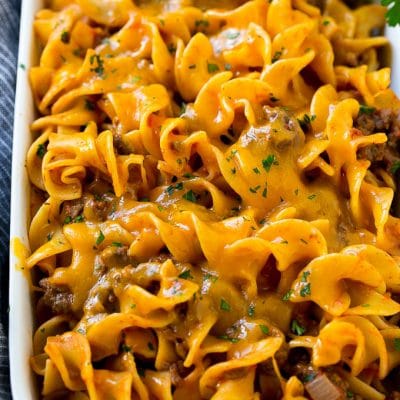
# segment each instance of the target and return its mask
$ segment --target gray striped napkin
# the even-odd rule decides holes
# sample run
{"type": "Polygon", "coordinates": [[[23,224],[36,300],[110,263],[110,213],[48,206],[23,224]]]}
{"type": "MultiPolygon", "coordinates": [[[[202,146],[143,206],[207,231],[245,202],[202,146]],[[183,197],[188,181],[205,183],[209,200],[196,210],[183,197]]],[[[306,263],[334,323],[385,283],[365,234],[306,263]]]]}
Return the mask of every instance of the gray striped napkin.
{"type": "Polygon", "coordinates": [[[0,0],[0,399],[11,399],[9,377],[8,344],[7,336],[8,324],[8,266],[9,232],[9,218],[11,155],[15,86],[19,28],[19,13],[21,0],[0,0]]]}

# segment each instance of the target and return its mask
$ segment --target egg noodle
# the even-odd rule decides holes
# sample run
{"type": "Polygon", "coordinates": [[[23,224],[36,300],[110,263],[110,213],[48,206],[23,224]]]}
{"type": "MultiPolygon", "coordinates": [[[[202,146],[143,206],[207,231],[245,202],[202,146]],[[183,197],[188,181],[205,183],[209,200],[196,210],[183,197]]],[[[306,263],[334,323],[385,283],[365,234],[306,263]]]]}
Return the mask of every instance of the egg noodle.
{"type": "Polygon", "coordinates": [[[193,0],[145,1],[119,0],[50,0],[35,17],[34,28],[40,53],[39,63],[28,72],[40,117],[30,126],[35,138],[26,158],[31,185],[30,255],[24,262],[31,273],[37,325],[33,340],[32,368],[40,378],[41,399],[99,400],[158,399],[192,400],[309,399],[320,400],[397,398],[395,371],[400,364],[400,223],[396,190],[400,160],[396,142],[400,136],[400,102],[390,88],[390,68],[380,68],[386,38],[382,36],[385,9],[377,4],[352,8],[338,0],[328,0],[322,4],[301,0],[241,1],[193,0]]]}

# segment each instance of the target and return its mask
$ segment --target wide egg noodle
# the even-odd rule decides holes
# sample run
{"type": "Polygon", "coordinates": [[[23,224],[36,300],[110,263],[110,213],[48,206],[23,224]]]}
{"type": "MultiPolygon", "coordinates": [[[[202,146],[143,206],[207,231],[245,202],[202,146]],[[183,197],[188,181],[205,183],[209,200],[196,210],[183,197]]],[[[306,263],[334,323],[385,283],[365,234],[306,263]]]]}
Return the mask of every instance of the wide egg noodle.
{"type": "Polygon", "coordinates": [[[159,1],[107,0],[52,0],[35,16],[34,29],[41,52],[38,64],[29,70],[32,93],[40,115],[30,126],[35,138],[26,156],[31,188],[30,254],[23,263],[32,273],[37,325],[33,340],[32,370],[41,378],[40,391],[43,399],[103,400],[272,399],[316,399],[312,382],[324,380],[338,398],[382,399],[397,393],[391,375],[400,364],[400,267],[400,221],[396,214],[398,153],[393,143],[398,127],[400,101],[390,89],[390,68],[380,68],[379,50],[388,40],[374,34],[383,28],[385,8],[370,4],[353,9],[339,0],[328,0],[322,9],[304,0],[241,1],[183,0],[159,1]]]}

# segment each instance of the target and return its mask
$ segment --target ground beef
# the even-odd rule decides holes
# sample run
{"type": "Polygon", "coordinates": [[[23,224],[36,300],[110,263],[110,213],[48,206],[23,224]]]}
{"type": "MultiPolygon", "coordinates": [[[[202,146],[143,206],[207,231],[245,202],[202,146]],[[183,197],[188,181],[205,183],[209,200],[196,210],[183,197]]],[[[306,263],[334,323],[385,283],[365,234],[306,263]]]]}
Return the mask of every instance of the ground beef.
{"type": "Polygon", "coordinates": [[[129,148],[124,142],[122,138],[122,134],[120,133],[114,133],[113,138],[113,144],[115,149],[117,150],[118,154],[124,155],[128,155],[132,153],[132,152],[129,148]]]}
{"type": "Polygon", "coordinates": [[[96,195],[91,199],[90,199],[88,203],[88,207],[92,209],[98,221],[103,221],[107,220],[109,216],[112,212],[115,207],[114,196],[110,194],[105,194],[100,196],[96,195]]]}
{"type": "Polygon", "coordinates": [[[82,198],[79,199],[63,201],[62,212],[63,221],[64,219],[68,217],[72,220],[82,213],[84,206],[84,202],[82,198]]]}
{"type": "Polygon", "coordinates": [[[44,294],[42,300],[46,306],[48,306],[55,315],[61,315],[70,314],[72,311],[73,296],[68,287],[62,286],[57,286],[51,283],[48,278],[40,280],[39,286],[44,289],[44,294]]]}
{"type": "Polygon", "coordinates": [[[382,132],[386,134],[388,138],[387,143],[368,146],[360,149],[357,154],[360,159],[368,159],[371,163],[371,170],[373,171],[378,168],[382,168],[394,176],[396,187],[395,194],[391,209],[392,216],[400,216],[400,171],[394,173],[393,166],[400,162],[400,110],[395,110],[384,108],[368,113],[363,113],[359,114],[354,123],[354,127],[365,135],[382,132]]]}
{"type": "Polygon", "coordinates": [[[371,113],[360,113],[354,122],[354,127],[359,130],[365,135],[381,132],[386,133],[388,139],[386,143],[381,145],[375,145],[360,149],[358,156],[369,160],[373,163],[380,162],[380,165],[382,165],[389,170],[395,161],[400,160],[400,110],[394,110],[385,108],[383,109],[376,110],[371,113]]]}

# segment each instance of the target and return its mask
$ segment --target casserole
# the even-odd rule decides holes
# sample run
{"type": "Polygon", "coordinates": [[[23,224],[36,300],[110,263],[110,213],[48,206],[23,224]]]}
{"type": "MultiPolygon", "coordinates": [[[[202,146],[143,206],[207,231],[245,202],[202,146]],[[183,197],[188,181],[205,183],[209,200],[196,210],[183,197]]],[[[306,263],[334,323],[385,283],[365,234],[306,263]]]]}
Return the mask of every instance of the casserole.
{"type": "MultiPolygon", "coordinates": [[[[15,399],[26,399],[35,398],[35,384],[27,361],[31,353],[32,322],[32,314],[28,281],[22,272],[15,270],[18,259],[19,253],[23,252],[24,246],[28,247],[27,232],[29,201],[29,186],[25,166],[25,156],[31,141],[29,133],[29,126],[34,118],[34,106],[31,95],[26,71],[35,61],[35,44],[32,29],[33,20],[35,13],[42,5],[40,1],[24,1],[22,7],[19,64],[15,116],[12,187],[11,208],[11,237],[14,242],[14,248],[11,252],[10,257],[10,348],[11,378],[13,394],[15,399]]],[[[398,70],[400,54],[399,37],[399,29],[389,29],[387,34],[393,44],[393,71],[398,70]]],[[[393,87],[399,93],[400,78],[394,76],[393,87]]]]}

